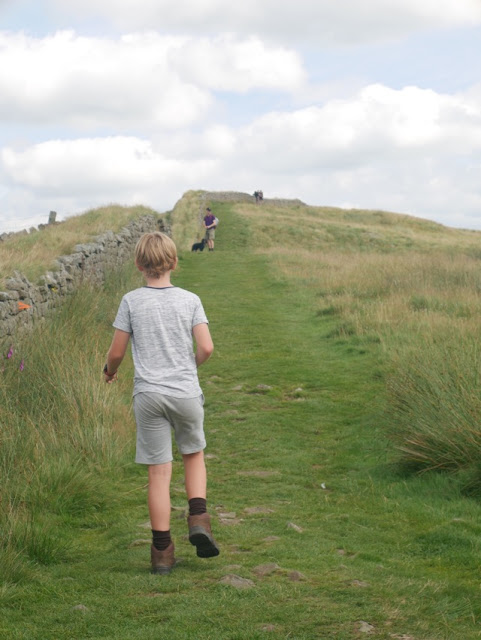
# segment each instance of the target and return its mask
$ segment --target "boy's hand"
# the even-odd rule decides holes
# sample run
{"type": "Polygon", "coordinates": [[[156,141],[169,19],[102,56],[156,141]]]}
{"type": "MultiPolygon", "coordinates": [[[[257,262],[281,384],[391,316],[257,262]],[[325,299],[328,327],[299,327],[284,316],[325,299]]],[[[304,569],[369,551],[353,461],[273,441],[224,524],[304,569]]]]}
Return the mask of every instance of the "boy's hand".
{"type": "Polygon", "coordinates": [[[103,369],[104,378],[105,382],[109,384],[113,382],[118,379],[117,372],[113,372],[115,373],[111,374],[108,373],[107,364],[106,364],[103,369]]]}

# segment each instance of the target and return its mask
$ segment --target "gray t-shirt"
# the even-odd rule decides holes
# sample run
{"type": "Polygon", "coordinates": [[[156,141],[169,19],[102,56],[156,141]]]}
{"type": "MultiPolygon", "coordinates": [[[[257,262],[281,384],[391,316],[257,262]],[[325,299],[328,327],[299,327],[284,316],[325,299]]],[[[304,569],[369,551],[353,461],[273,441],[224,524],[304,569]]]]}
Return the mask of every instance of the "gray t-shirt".
{"type": "Polygon", "coordinates": [[[198,296],[186,290],[176,287],[157,288],[151,287],[142,287],[126,294],[122,299],[113,326],[118,329],[131,334],[132,352],[135,370],[134,379],[134,395],[146,391],[152,391],[179,398],[187,398],[198,397],[202,392],[199,384],[193,348],[192,330],[195,325],[208,322],[201,302],[198,296]]]}

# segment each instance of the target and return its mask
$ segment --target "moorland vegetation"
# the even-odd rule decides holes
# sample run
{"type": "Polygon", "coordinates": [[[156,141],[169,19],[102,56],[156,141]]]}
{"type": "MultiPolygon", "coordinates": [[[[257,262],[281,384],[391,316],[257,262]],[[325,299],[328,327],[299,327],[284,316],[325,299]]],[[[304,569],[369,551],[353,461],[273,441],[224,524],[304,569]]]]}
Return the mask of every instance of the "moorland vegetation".
{"type": "MultiPolygon", "coordinates": [[[[207,564],[198,561],[185,538],[185,502],[179,464],[174,470],[174,535],[183,563],[167,579],[149,575],[149,544],[144,471],[133,464],[134,430],[130,401],[132,365],[128,358],[117,385],[103,385],[101,373],[117,305],[123,292],[142,284],[133,264],[111,275],[102,290],[86,286],[28,336],[3,346],[0,392],[0,567],[1,638],[154,638],[185,639],[330,638],[338,640],[360,637],[430,640],[479,638],[481,611],[479,600],[481,462],[479,418],[479,343],[477,333],[481,285],[481,235],[394,213],[301,206],[277,207],[268,203],[210,203],[220,220],[215,253],[191,254],[188,249],[199,233],[199,216],[205,204],[202,192],[188,192],[172,211],[172,232],[181,252],[173,283],[199,293],[204,302],[217,350],[200,374],[206,398],[210,506],[222,556],[207,564]]],[[[115,209],[111,219],[101,210],[77,217],[74,235],[57,240],[55,254],[69,253],[74,245],[126,221],[115,209]]],[[[41,253],[30,236],[20,252],[0,245],[1,274],[14,267],[33,276],[48,268],[55,255],[41,253]]]]}

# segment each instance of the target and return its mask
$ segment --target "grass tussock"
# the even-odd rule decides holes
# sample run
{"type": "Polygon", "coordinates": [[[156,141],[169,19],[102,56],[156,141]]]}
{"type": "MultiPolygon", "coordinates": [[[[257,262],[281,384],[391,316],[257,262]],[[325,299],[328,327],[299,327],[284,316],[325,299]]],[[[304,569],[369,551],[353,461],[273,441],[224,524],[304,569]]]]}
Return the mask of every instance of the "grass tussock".
{"type": "Polygon", "coordinates": [[[392,438],[401,454],[402,463],[408,468],[421,471],[435,470],[453,472],[468,472],[473,480],[476,476],[481,463],[481,431],[479,420],[481,413],[481,399],[479,393],[481,354],[479,341],[472,335],[463,336],[448,334],[441,340],[439,336],[423,343],[422,347],[400,356],[388,381],[388,402],[386,416],[392,438]]]}
{"type": "Polygon", "coordinates": [[[58,256],[70,254],[76,245],[92,241],[99,235],[111,229],[115,234],[134,219],[147,214],[156,214],[150,209],[142,206],[124,207],[117,205],[111,205],[92,210],[79,215],[70,217],[58,224],[48,226],[40,231],[34,231],[26,235],[13,235],[0,244],[0,282],[13,274],[16,269],[24,274],[28,279],[34,282],[46,271],[52,268],[52,264],[58,256]]]}

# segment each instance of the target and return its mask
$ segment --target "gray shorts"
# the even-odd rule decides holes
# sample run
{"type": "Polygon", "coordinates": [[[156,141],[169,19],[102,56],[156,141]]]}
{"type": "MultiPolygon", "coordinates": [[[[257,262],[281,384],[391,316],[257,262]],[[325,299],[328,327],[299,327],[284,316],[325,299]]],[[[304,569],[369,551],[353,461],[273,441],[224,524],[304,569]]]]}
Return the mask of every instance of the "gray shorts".
{"type": "Polygon", "coordinates": [[[181,454],[195,453],[204,449],[206,445],[203,427],[204,410],[203,406],[204,400],[203,395],[195,398],[176,398],[153,392],[142,392],[134,395],[134,412],[137,426],[136,463],[151,465],[163,464],[172,461],[172,429],[173,429],[177,446],[181,454]]]}

